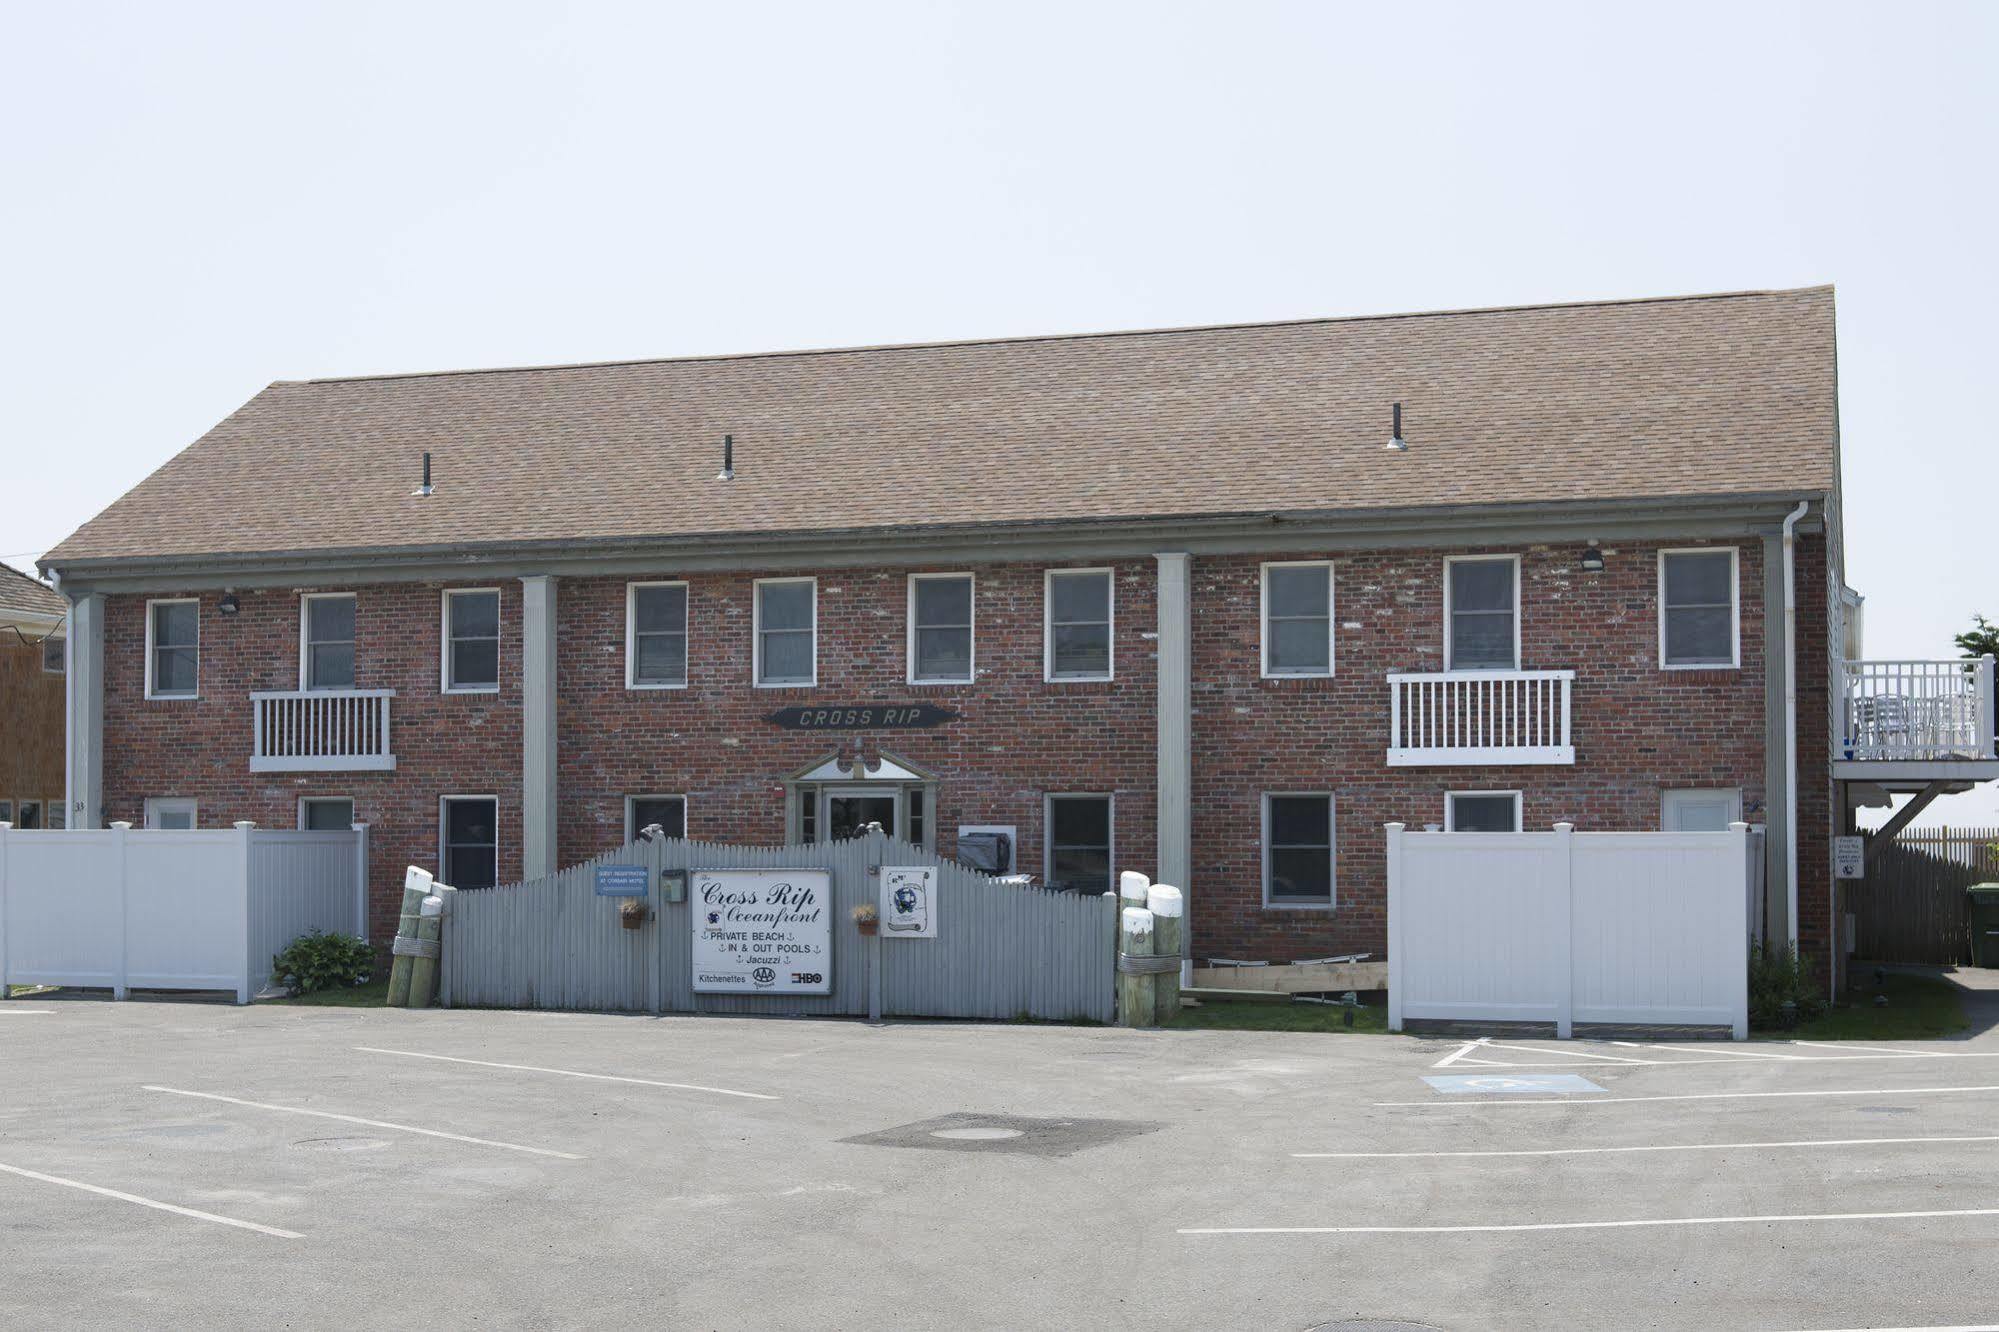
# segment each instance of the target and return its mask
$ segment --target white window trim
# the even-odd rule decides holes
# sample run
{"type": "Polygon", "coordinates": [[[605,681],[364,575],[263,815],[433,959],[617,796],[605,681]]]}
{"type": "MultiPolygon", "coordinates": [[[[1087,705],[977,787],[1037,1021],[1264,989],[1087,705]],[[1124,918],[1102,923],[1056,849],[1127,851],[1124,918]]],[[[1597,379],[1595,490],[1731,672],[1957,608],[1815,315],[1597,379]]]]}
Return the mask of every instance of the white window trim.
{"type": "Polygon", "coordinates": [[[1515,831],[1524,831],[1524,804],[1522,790],[1452,790],[1445,793],[1443,829],[1448,832],[1456,830],[1454,826],[1453,802],[1460,797],[1511,797],[1514,807],[1515,831]]]}
{"type": "Polygon", "coordinates": [[[297,802],[297,817],[296,826],[298,830],[303,831],[307,829],[306,809],[309,804],[340,801],[348,804],[350,808],[350,827],[353,821],[351,815],[354,803],[352,796],[334,795],[317,795],[315,796],[300,796],[297,802]]]}
{"type": "Polygon", "coordinates": [[[906,597],[906,682],[912,686],[945,686],[970,684],[975,681],[977,672],[977,575],[970,571],[935,571],[908,575],[906,597]],[[971,583],[968,624],[968,671],[963,677],[920,677],[917,672],[917,654],[916,591],[918,582],[963,579],[971,583]]]}
{"type": "Polygon", "coordinates": [[[1044,675],[1044,683],[1074,683],[1107,682],[1115,679],[1116,603],[1116,579],[1114,567],[1049,568],[1045,570],[1043,591],[1044,675]],[[1056,576],[1102,574],[1107,582],[1107,668],[1102,674],[1056,674],[1054,667],[1053,645],[1052,586],[1056,576]]]}
{"type": "MultiPolygon", "coordinates": [[[[1108,883],[1110,891],[1116,891],[1118,880],[1116,839],[1116,812],[1117,804],[1115,792],[1064,791],[1043,793],[1042,849],[1043,853],[1042,884],[1052,884],[1053,844],[1053,806],[1058,800],[1077,799],[1098,799],[1107,802],[1107,853],[1109,861],[1108,883]]],[[[1016,873],[1019,869],[1018,839],[1013,842],[1012,852],[1016,873]]]]}
{"type": "Polygon", "coordinates": [[[199,598],[162,598],[148,600],[145,604],[145,639],[144,694],[147,700],[199,700],[201,623],[199,598]],[[195,688],[192,692],[161,693],[155,687],[156,648],[155,635],[156,620],[155,609],[158,605],[190,604],[196,607],[195,621],[197,630],[194,647],[196,655],[196,677],[195,688]]]}
{"type": "Polygon", "coordinates": [[[1443,653],[1444,671],[1457,670],[1452,661],[1452,621],[1451,566],[1461,563],[1492,563],[1504,561],[1512,565],[1513,604],[1512,609],[1514,662],[1511,667],[1465,667],[1466,673],[1524,670],[1522,643],[1522,606],[1523,596],[1521,555],[1448,556],[1444,560],[1443,595],[1443,653]]]}
{"type": "Polygon", "coordinates": [[[635,840],[639,830],[634,825],[635,802],[642,800],[677,800],[681,802],[683,814],[683,839],[688,831],[689,800],[687,794],[662,792],[629,794],[624,797],[624,843],[629,844],[635,840]]]}
{"type": "Polygon", "coordinates": [[[497,694],[500,690],[498,677],[502,674],[499,668],[505,636],[504,627],[504,596],[499,587],[466,587],[444,589],[440,603],[440,693],[450,695],[497,694]],[[496,599],[496,681],[491,685],[455,686],[451,683],[451,602],[455,597],[474,594],[493,594],[496,599]]]}
{"type": "Polygon", "coordinates": [[[1337,665],[1336,639],[1337,635],[1337,573],[1333,559],[1278,561],[1263,562],[1259,567],[1259,672],[1263,679],[1326,679],[1335,677],[1337,665]],[[1269,572],[1275,568],[1298,568],[1323,566],[1327,571],[1327,604],[1328,664],[1326,670],[1308,672],[1286,671],[1273,672],[1270,667],[1269,572]]]}
{"type": "Polygon", "coordinates": [[[783,689],[817,688],[817,576],[791,576],[753,580],[752,649],[753,685],[758,688],[783,689]],[[811,586],[811,620],[812,670],[809,680],[769,682],[763,681],[762,648],[762,590],[765,586],[786,583],[805,583],[811,586]]]}
{"type": "Polygon", "coordinates": [[[495,888],[505,881],[500,874],[499,853],[502,844],[501,837],[500,806],[497,795],[474,793],[447,793],[439,796],[437,830],[437,880],[453,887],[447,878],[447,812],[450,801],[492,801],[494,810],[495,888]]]}
{"type": "Polygon", "coordinates": [[[1260,841],[1262,866],[1261,875],[1262,906],[1264,910],[1333,912],[1338,902],[1338,873],[1339,839],[1337,823],[1338,803],[1334,793],[1322,791],[1265,791],[1261,797],[1261,818],[1260,841]],[[1324,799],[1328,805],[1330,893],[1327,902],[1282,901],[1272,898],[1271,803],[1275,798],[1324,799]]]}
{"type": "Polygon", "coordinates": [[[1663,548],[1657,554],[1657,617],[1659,669],[1672,671],[1727,670],[1741,669],[1741,618],[1740,549],[1730,546],[1663,548]],[[1667,635],[1666,563],[1668,556],[1698,554],[1712,555],[1726,552],[1729,556],[1731,617],[1731,660],[1725,663],[1715,662],[1674,664],[1667,661],[1667,635]]]}
{"type": "Polygon", "coordinates": [[[190,829],[199,828],[199,802],[194,798],[164,797],[149,797],[144,800],[142,828],[158,830],[155,820],[155,814],[184,810],[189,814],[190,829]]]}
{"type": "Polygon", "coordinates": [[[358,659],[358,595],[351,592],[301,593],[299,603],[299,691],[336,692],[341,689],[353,689],[359,686],[358,659]],[[353,684],[315,690],[309,679],[309,605],[316,600],[347,599],[355,602],[357,611],[354,643],[357,649],[355,680],[353,684]]]}
{"type": "Polygon", "coordinates": [[[626,690],[683,690],[688,688],[688,678],[691,674],[691,593],[686,580],[652,580],[627,583],[625,626],[626,690]],[[683,661],[683,678],[677,683],[641,682],[636,679],[636,600],[639,589],[678,586],[684,593],[682,638],[688,650],[683,661]]]}
{"type": "Polygon", "coordinates": [[[1667,829],[1668,804],[1671,797],[1681,795],[1698,797],[1707,796],[1725,797],[1731,802],[1731,822],[1743,820],[1744,794],[1741,787],[1719,788],[1668,787],[1660,790],[1660,817],[1659,826],[1662,831],[1667,829]]]}
{"type": "Polygon", "coordinates": [[[67,649],[66,638],[52,634],[44,637],[40,644],[42,651],[41,669],[43,674],[54,675],[63,675],[67,673],[67,649]],[[62,665],[52,671],[47,664],[47,654],[50,643],[60,646],[62,665]]]}

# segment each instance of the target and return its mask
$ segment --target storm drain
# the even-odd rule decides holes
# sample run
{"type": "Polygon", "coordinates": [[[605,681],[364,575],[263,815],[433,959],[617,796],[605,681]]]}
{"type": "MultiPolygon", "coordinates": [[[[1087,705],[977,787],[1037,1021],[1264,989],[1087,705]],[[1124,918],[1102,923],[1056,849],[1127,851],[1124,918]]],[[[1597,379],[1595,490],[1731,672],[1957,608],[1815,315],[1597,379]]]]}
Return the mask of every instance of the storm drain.
{"type": "Polygon", "coordinates": [[[1006,1152],[1048,1157],[1065,1157],[1080,1151],[1158,1130],[1160,1125],[1143,1121],[1077,1118],[1042,1118],[958,1112],[843,1139],[850,1144],[956,1151],[1006,1152]]]}

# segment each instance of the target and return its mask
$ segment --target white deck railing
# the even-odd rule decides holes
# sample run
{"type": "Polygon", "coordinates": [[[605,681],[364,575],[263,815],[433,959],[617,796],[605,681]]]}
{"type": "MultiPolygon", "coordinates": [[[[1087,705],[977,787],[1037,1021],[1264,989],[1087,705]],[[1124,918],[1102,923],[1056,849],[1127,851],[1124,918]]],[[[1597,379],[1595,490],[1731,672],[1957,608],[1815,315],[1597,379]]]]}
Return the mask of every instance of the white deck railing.
{"type": "Polygon", "coordinates": [[[1896,761],[1994,758],[1994,658],[1986,657],[1948,661],[1845,661],[1842,670],[1842,734],[1834,740],[1835,759],[1896,761]]]}
{"type": "Polygon", "coordinates": [[[383,771],[395,769],[396,761],[391,745],[391,703],[395,690],[253,691],[253,748],[250,770],[265,772],[383,771]]]}
{"type": "Polygon", "coordinates": [[[1571,737],[1571,696],[1575,673],[1569,670],[1455,672],[1436,674],[1390,674],[1391,724],[1387,761],[1390,766],[1501,764],[1574,764],[1575,753],[1571,737]]]}

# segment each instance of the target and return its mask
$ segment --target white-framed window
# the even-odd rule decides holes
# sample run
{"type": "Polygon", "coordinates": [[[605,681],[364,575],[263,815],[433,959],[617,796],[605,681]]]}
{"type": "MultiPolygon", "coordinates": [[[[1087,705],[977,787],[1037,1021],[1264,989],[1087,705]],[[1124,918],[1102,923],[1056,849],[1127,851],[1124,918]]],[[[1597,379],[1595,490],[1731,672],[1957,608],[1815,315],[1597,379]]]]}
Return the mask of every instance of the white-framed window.
{"type": "Polygon", "coordinates": [[[14,820],[14,807],[11,799],[0,799],[0,823],[12,824],[14,820]]]}
{"type": "Polygon", "coordinates": [[[1050,794],[1045,797],[1044,882],[1052,888],[1099,894],[1114,887],[1114,797],[1108,794],[1050,794]]]}
{"type": "Polygon", "coordinates": [[[1446,671],[1515,670],[1520,667],[1520,561],[1518,555],[1446,557],[1444,570],[1445,666],[1446,671]]]}
{"type": "Polygon", "coordinates": [[[1742,820],[1743,798],[1740,788],[1676,789],[1661,791],[1661,829],[1670,832],[1726,832],[1730,824],[1742,820]]]}
{"type": "Polygon", "coordinates": [[[1661,669],[1727,669],[1739,666],[1740,650],[1738,549],[1733,546],[1664,550],[1659,553],[1659,619],[1661,669]]]}
{"type": "Polygon", "coordinates": [[[45,827],[56,830],[65,829],[67,816],[65,800],[52,798],[44,802],[44,813],[45,827]]]}
{"type": "Polygon", "coordinates": [[[632,843],[644,828],[656,824],[661,827],[666,837],[680,839],[687,836],[687,800],[685,795],[626,795],[625,800],[625,843],[632,843]]]}
{"type": "Polygon", "coordinates": [[[1522,832],[1522,792],[1517,791],[1468,791],[1448,792],[1445,798],[1444,831],[1469,832],[1522,832]]]}
{"type": "Polygon", "coordinates": [[[497,798],[493,796],[447,795],[440,797],[439,820],[439,879],[448,886],[459,889],[491,888],[497,885],[497,798]]]}
{"type": "Polygon", "coordinates": [[[43,827],[44,802],[36,799],[17,799],[13,804],[13,821],[16,828],[23,830],[35,830],[43,827]]]}
{"type": "Polygon", "coordinates": [[[816,578],[808,576],[756,580],[753,589],[753,681],[757,687],[811,687],[816,685],[816,578]]]}
{"type": "Polygon", "coordinates": [[[66,639],[52,635],[44,638],[41,642],[41,668],[46,674],[64,674],[66,667],[66,639]]]}
{"type": "Polygon", "coordinates": [[[1049,569],[1044,574],[1044,681],[1107,681],[1114,678],[1115,578],[1111,568],[1049,569]]]}
{"type": "Polygon", "coordinates": [[[688,584],[683,581],[634,582],[627,585],[626,656],[627,689],[685,689],[688,679],[688,584]]]}
{"type": "Polygon", "coordinates": [[[197,598],[151,600],[147,602],[147,626],[145,680],[145,696],[149,699],[192,699],[198,697],[200,607],[197,598]]]}
{"type": "Polygon", "coordinates": [[[975,634],[975,579],[971,573],[926,573],[909,575],[907,592],[908,680],[910,684],[960,684],[973,682],[974,674],[975,634]]]}
{"type": "Polygon", "coordinates": [[[444,693],[491,693],[499,691],[500,601],[499,589],[447,589],[442,597],[441,660],[442,673],[441,686],[444,693]]]}
{"type": "Polygon", "coordinates": [[[356,595],[351,593],[308,593],[300,597],[300,690],[352,689],[355,685],[356,595]]]}
{"type": "Polygon", "coordinates": [[[1330,793],[1272,792],[1263,796],[1263,882],[1265,907],[1284,909],[1330,909],[1336,902],[1336,850],[1335,799],[1330,793]]]}
{"type": "Polygon", "coordinates": [[[1334,674],[1334,573],[1332,561],[1267,562],[1261,566],[1261,617],[1262,673],[1265,678],[1329,677],[1334,674]]]}
{"type": "Polygon", "coordinates": [[[299,798],[297,827],[303,831],[350,831],[354,823],[354,803],[351,797],[337,796],[310,796],[299,798]]]}
{"type": "Polygon", "coordinates": [[[156,798],[146,798],[144,805],[144,828],[160,830],[191,830],[198,827],[198,802],[191,798],[156,798]]]}

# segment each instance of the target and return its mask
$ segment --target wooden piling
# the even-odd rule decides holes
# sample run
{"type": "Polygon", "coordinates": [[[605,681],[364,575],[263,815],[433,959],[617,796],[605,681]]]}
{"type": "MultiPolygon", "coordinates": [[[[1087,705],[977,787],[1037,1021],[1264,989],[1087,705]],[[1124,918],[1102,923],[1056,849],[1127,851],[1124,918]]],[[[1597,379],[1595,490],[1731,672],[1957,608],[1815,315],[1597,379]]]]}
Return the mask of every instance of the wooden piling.
{"type": "MultiPolygon", "coordinates": [[[[418,931],[422,901],[430,894],[434,880],[428,872],[413,866],[406,871],[404,896],[396,934],[398,938],[416,938],[418,931]]],[[[415,959],[398,953],[392,956],[391,974],[386,1003],[390,1007],[408,1007],[411,984],[411,964],[415,959]]]]}
{"type": "Polygon", "coordinates": [[[1155,975],[1127,969],[1127,959],[1147,959],[1153,955],[1155,926],[1153,914],[1145,908],[1128,906],[1121,911],[1119,936],[1120,964],[1117,976],[1118,1024],[1127,1027],[1150,1027],[1156,1024],[1155,975]]]}
{"type": "MultiPolygon", "coordinates": [[[[439,961],[437,956],[416,956],[410,958],[408,1007],[415,1009],[429,1008],[434,1000],[439,961]]],[[[434,894],[421,899],[416,937],[420,944],[427,943],[440,946],[444,902],[441,895],[434,894]]]]}
{"type": "Polygon", "coordinates": [[[1164,970],[1155,975],[1155,1013],[1157,1024],[1169,1024],[1181,1010],[1180,970],[1177,963],[1182,951],[1184,901],[1180,890],[1169,885],[1155,884],[1149,888],[1147,906],[1155,921],[1154,956],[1175,959],[1172,970],[1164,970]]]}

